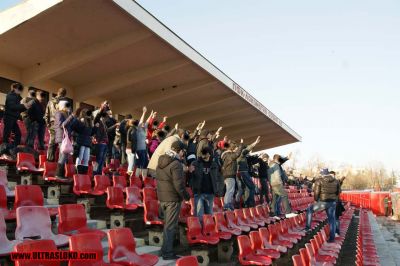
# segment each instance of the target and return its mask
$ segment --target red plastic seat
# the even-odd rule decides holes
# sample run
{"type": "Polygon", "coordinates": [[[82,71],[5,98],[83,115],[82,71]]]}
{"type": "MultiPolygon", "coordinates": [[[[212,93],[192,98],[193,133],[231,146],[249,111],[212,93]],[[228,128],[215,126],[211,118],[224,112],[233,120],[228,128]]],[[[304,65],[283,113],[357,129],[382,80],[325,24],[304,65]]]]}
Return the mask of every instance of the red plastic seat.
{"type": "Polygon", "coordinates": [[[78,233],[92,233],[96,234],[101,238],[105,237],[106,233],[100,230],[87,227],[87,222],[86,213],[84,205],[80,204],[65,204],[58,207],[59,213],[58,232],[63,234],[70,235],[78,233]]]}
{"type": "Polygon", "coordinates": [[[118,169],[120,167],[120,163],[119,159],[111,159],[110,163],[107,164],[107,167],[111,170],[113,171],[118,169]]]}
{"type": "Polygon", "coordinates": [[[39,168],[45,169],[44,168],[44,164],[47,160],[47,155],[45,154],[40,154],[39,157],[39,168]]]}
{"type": "Polygon", "coordinates": [[[257,218],[254,214],[256,213],[254,208],[245,208],[244,207],[243,212],[246,218],[246,220],[261,227],[265,226],[265,221],[262,220],[257,218]]]}
{"type": "MultiPolygon", "coordinates": [[[[14,209],[15,211],[18,207],[25,206],[43,206],[44,204],[44,200],[42,192],[41,187],[37,185],[17,185],[15,189],[15,194],[14,209]]],[[[51,216],[54,216],[58,214],[58,212],[57,208],[48,208],[48,210],[51,216]]]]}
{"type": "Polygon", "coordinates": [[[304,265],[302,261],[302,259],[300,255],[296,255],[292,256],[293,265],[296,266],[306,266],[308,265],[304,265]]]}
{"type": "Polygon", "coordinates": [[[217,237],[224,240],[227,240],[231,239],[232,235],[231,233],[227,232],[220,232],[216,227],[213,216],[208,214],[204,214],[206,215],[203,215],[203,234],[207,236],[217,237]]]}
{"type": "Polygon", "coordinates": [[[136,205],[125,206],[125,203],[123,191],[120,187],[108,187],[107,190],[107,195],[106,206],[110,209],[123,209],[134,210],[138,208],[138,206],[136,205]]]}
{"type": "Polygon", "coordinates": [[[270,224],[268,227],[268,228],[270,235],[270,243],[274,245],[285,246],[283,247],[291,248],[293,247],[293,243],[290,241],[283,238],[282,237],[280,233],[280,229],[277,229],[281,226],[278,224],[270,224]]]}
{"type": "Polygon", "coordinates": [[[156,190],[153,188],[143,188],[143,201],[151,200],[155,200],[159,199],[157,197],[156,190]]]}
{"type": "Polygon", "coordinates": [[[34,155],[29,153],[24,153],[21,152],[17,153],[17,162],[16,167],[18,171],[24,171],[34,173],[43,173],[44,169],[38,168],[36,166],[34,155]]]}
{"type": "Polygon", "coordinates": [[[125,188],[126,200],[126,206],[130,206],[143,207],[142,197],[140,191],[140,189],[136,187],[127,187],[125,188]]]}
{"type": "Polygon", "coordinates": [[[224,210],[223,206],[223,202],[221,202],[221,198],[219,197],[214,197],[213,206],[213,212],[222,212],[224,210]]]}
{"type": "Polygon", "coordinates": [[[187,218],[191,216],[192,216],[191,209],[191,204],[184,201],[183,201],[181,205],[181,207],[179,217],[179,222],[185,224],[187,223],[187,218]]]}
{"type": "Polygon", "coordinates": [[[302,265],[307,266],[310,264],[310,259],[307,252],[306,248],[301,248],[299,251],[301,257],[302,263],[302,265]]]}
{"type": "Polygon", "coordinates": [[[141,189],[143,187],[142,180],[138,177],[134,175],[133,175],[129,177],[130,186],[133,187],[133,186],[137,187],[141,189]]]}
{"type": "Polygon", "coordinates": [[[311,244],[307,243],[308,244],[305,244],[309,259],[310,258],[311,265],[317,264],[321,265],[321,264],[325,266],[334,265],[336,261],[336,259],[332,257],[328,256],[321,256],[317,254],[317,255],[315,254],[311,244]]]}
{"type": "MultiPolygon", "coordinates": [[[[33,252],[42,252],[57,251],[57,247],[53,240],[44,239],[42,240],[28,240],[18,244],[14,247],[14,252],[24,252],[28,253],[33,252]]],[[[31,261],[25,260],[16,260],[15,262],[15,266],[58,266],[60,265],[60,261],[56,261],[30,260],[31,261]]]]}
{"type": "Polygon", "coordinates": [[[94,177],[95,185],[92,192],[90,193],[93,195],[97,195],[99,196],[104,194],[109,186],[111,185],[109,177],[104,175],[97,175],[95,176],[94,177]]]}
{"type": "Polygon", "coordinates": [[[115,175],[112,177],[113,181],[113,186],[116,187],[123,189],[128,186],[127,185],[127,184],[125,176],[115,176],[115,175]]]}
{"type": "Polygon", "coordinates": [[[248,226],[253,229],[257,229],[258,227],[258,225],[254,223],[250,222],[252,221],[247,220],[244,214],[244,210],[242,209],[235,209],[234,212],[237,219],[237,224],[241,226],[248,226]]]}
{"type": "Polygon", "coordinates": [[[260,237],[262,242],[262,246],[263,248],[272,249],[280,252],[281,253],[286,253],[287,251],[287,247],[279,245],[273,244],[272,245],[270,234],[268,229],[266,228],[260,228],[259,231],[260,237]]]}
{"type": "Polygon", "coordinates": [[[13,250],[14,246],[20,242],[21,241],[14,240],[10,241],[7,237],[6,232],[6,225],[4,217],[2,212],[0,212],[0,256],[4,256],[9,254],[13,250]]]}
{"type": "Polygon", "coordinates": [[[73,177],[74,182],[73,189],[74,194],[78,195],[79,196],[82,194],[90,194],[92,193],[91,180],[89,176],[90,175],[76,174],[73,177]]]}
{"type": "Polygon", "coordinates": [[[68,244],[69,237],[65,235],[60,234],[54,235],[51,229],[51,221],[48,209],[44,207],[40,206],[27,206],[25,207],[19,207],[16,212],[17,218],[17,226],[15,232],[15,238],[18,240],[24,240],[25,238],[42,239],[50,239],[54,241],[57,246],[63,246],[68,244]]]}
{"type": "Polygon", "coordinates": [[[187,256],[179,258],[176,262],[176,266],[197,266],[199,265],[196,256],[187,256]]]}
{"type": "Polygon", "coordinates": [[[262,240],[260,236],[260,232],[258,231],[251,231],[249,235],[251,241],[251,245],[253,252],[257,255],[261,255],[266,256],[272,259],[276,259],[280,257],[280,252],[274,249],[264,248],[262,244],[262,240]]]}
{"type": "Polygon", "coordinates": [[[228,228],[236,229],[240,229],[243,232],[248,232],[252,229],[250,227],[246,225],[242,225],[238,224],[238,221],[236,216],[233,211],[226,211],[225,214],[226,214],[226,218],[228,226],[228,228]]]}
{"type": "Polygon", "coordinates": [[[163,222],[159,217],[159,208],[158,201],[153,199],[149,199],[151,200],[145,200],[144,203],[144,222],[148,225],[161,225],[164,223],[163,222]]]}
{"type": "Polygon", "coordinates": [[[97,253],[97,260],[83,261],[69,261],[69,266],[117,266],[121,264],[107,263],[103,262],[103,248],[101,242],[101,240],[98,235],[89,233],[84,234],[80,234],[71,236],[69,242],[69,247],[70,251],[83,252],[92,252],[97,253]]]}
{"type": "Polygon", "coordinates": [[[143,254],[139,255],[136,251],[136,245],[134,237],[131,230],[128,228],[121,228],[119,229],[112,229],[107,232],[108,236],[109,250],[108,255],[109,261],[113,263],[117,263],[121,265],[138,266],[152,266],[156,264],[159,260],[158,256],[150,254],[143,254]]]}
{"type": "Polygon", "coordinates": [[[228,224],[224,216],[224,213],[222,212],[216,212],[218,213],[214,213],[214,217],[216,225],[217,230],[220,232],[227,232],[237,236],[241,235],[241,229],[239,228],[228,228],[228,224]]]}
{"type": "Polygon", "coordinates": [[[237,237],[239,249],[239,256],[238,254],[240,264],[243,265],[271,265],[272,261],[269,257],[255,254],[252,249],[249,237],[245,235],[242,235],[237,237]]]}
{"type": "Polygon", "coordinates": [[[74,175],[76,174],[76,169],[75,165],[70,163],[66,163],[65,166],[65,178],[71,179],[72,180],[74,175]]]}
{"type": "Polygon", "coordinates": [[[56,162],[52,162],[46,161],[45,163],[44,161],[44,166],[43,179],[47,181],[54,181],[56,180],[55,176],[57,167],[57,163],[56,162]]]}
{"type": "Polygon", "coordinates": [[[151,177],[144,177],[143,180],[143,186],[145,187],[152,188],[156,188],[156,179],[155,179],[151,177]]]}
{"type": "Polygon", "coordinates": [[[198,217],[188,217],[187,222],[188,229],[187,231],[187,235],[188,243],[191,244],[209,244],[213,245],[218,244],[219,240],[219,237],[213,236],[206,236],[202,234],[202,229],[198,217]]]}

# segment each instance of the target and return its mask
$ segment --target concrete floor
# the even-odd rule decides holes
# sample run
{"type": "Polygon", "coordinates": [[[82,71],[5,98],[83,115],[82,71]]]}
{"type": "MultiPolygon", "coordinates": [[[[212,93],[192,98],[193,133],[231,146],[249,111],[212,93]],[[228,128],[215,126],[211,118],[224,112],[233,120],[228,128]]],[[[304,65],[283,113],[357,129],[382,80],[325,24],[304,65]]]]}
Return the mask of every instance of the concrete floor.
{"type": "Polygon", "coordinates": [[[389,218],[380,216],[376,217],[370,213],[370,221],[373,233],[374,233],[374,239],[380,259],[380,264],[387,266],[400,266],[400,221],[394,221],[389,218]]]}

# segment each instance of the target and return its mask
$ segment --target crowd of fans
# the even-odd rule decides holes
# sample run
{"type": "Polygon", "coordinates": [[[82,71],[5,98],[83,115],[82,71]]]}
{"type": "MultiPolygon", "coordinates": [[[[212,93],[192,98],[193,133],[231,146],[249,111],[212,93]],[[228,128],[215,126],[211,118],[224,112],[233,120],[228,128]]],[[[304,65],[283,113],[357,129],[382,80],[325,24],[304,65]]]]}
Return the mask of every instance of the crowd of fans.
{"type": "MultiPolygon", "coordinates": [[[[143,107],[141,117],[135,117],[128,114],[121,122],[116,120],[107,101],[103,102],[99,108],[93,111],[83,108],[73,111],[65,89],[59,89],[57,95],[49,100],[47,104],[42,93],[30,87],[27,98],[20,97],[24,87],[18,83],[14,83],[6,98],[5,109],[3,118],[4,124],[3,142],[11,148],[20,145],[21,135],[17,122],[22,117],[27,131],[27,146],[33,148],[37,137],[39,149],[45,149],[44,139],[46,127],[49,132],[50,137],[47,149],[47,161],[55,161],[58,153],[56,177],[64,180],[64,165],[70,155],[58,150],[66,138],[71,138],[73,142],[73,156],[78,174],[87,174],[91,155],[95,155],[96,160],[93,165],[93,174],[101,174],[104,164],[112,159],[119,159],[122,164],[127,164],[127,174],[145,178],[155,178],[157,182],[157,193],[164,222],[164,240],[162,251],[164,259],[175,258],[172,249],[182,200],[189,200],[190,196],[186,188],[190,187],[194,195],[195,215],[201,219],[204,214],[212,214],[214,197],[223,197],[225,210],[243,207],[255,207],[255,195],[259,194],[260,202],[270,203],[273,215],[285,215],[289,217],[296,215],[292,212],[285,186],[290,181],[282,166],[291,156],[284,157],[277,154],[270,158],[266,153],[254,155],[252,151],[260,141],[260,136],[252,143],[246,145],[242,139],[236,142],[226,136],[221,139],[222,126],[214,131],[205,129],[206,121],[201,121],[193,131],[180,128],[178,124],[171,128],[168,122],[168,118],[164,117],[159,121],[155,111],[148,112],[147,108],[143,107]],[[253,183],[254,177],[259,179],[260,189],[253,183]]],[[[294,185],[311,187],[312,183],[308,178],[295,181],[294,185]]],[[[331,209],[333,203],[321,203],[310,211],[323,208],[331,209]]]]}

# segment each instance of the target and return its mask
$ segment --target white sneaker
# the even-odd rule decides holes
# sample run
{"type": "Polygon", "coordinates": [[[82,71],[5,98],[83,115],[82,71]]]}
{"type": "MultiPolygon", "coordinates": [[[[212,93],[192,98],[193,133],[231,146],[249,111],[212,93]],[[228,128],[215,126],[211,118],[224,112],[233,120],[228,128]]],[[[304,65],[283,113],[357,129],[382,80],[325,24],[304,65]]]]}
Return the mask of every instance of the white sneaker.
{"type": "Polygon", "coordinates": [[[288,213],[290,214],[286,214],[285,217],[288,218],[296,217],[298,214],[294,213],[288,213]]]}
{"type": "Polygon", "coordinates": [[[340,235],[336,233],[335,232],[335,237],[340,237],[340,235]]]}

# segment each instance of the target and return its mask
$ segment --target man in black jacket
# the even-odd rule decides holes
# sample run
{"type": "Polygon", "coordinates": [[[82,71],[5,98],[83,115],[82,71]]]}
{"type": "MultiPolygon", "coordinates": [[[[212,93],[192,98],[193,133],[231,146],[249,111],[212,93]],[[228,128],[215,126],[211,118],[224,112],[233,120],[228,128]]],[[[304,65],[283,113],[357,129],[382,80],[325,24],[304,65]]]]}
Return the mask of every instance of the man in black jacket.
{"type": "Polygon", "coordinates": [[[265,202],[270,203],[269,194],[269,189],[267,179],[268,181],[268,168],[269,170],[268,162],[269,158],[268,154],[264,153],[265,154],[261,154],[258,158],[258,165],[259,163],[258,172],[261,185],[260,200],[261,205],[263,203],[265,198],[265,202]]]}
{"type": "Polygon", "coordinates": [[[107,128],[108,141],[107,150],[107,162],[110,162],[112,158],[113,160],[115,157],[114,141],[116,136],[116,127],[120,124],[116,122],[118,121],[113,117],[111,109],[107,111],[107,116],[105,117],[104,122],[107,128]]]}
{"type": "Polygon", "coordinates": [[[158,164],[156,169],[157,189],[157,195],[160,202],[160,207],[164,217],[163,238],[163,242],[161,250],[161,254],[164,260],[174,260],[178,258],[173,251],[173,244],[177,228],[181,204],[183,200],[189,200],[190,196],[185,187],[185,177],[183,169],[183,165],[181,161],[184,155],[184,144],[180,141],[176,141],[171,145],[171,149],[159,157],[158,164]]]}
{"type": "Polygon", "coordinates": [[[337,202],[340,191],[340,185],[339,181],[329,174],[327,167],[320,172],[321,176],[314,184],[314,195],[315,203],[307,209],[307,219],[305,231],[309,231],[310,230],[312,218],[312,213],[316,211],[325,209],[328,217],[328,221],[330,229],[330,234],[328,242],[334,242],[335,238],[336,226],[336,219],[335,215],[337,202]]]}
{"type": "Polygon", "coordinates": [[[206,146],[201,151],[201,156],[197,160],[192,163],[194,170],[190,175],[190,182],[192,186],[192,190],[194,194],[195,208],[195,214],[199,219],[202,223],[202,216],[205,214],[213,215],[213,208],[214,196],[218,197],[223,195],[223,181],[221,175],[220,177],[219,168],[216,162],[211,157],[213,152],[211,148],[206,146]]]}
{"type": "Polygon", "coordinates": [[[14,140],[13,145],[17,147],[20,143],[21,137],[21,133],[17,121],[20,117],[21,112],[25,111],[31,107],[34,101],[32,101],[25,103],[21,103],[22,98],[20,95],[23,90],[23,86],[19,83],[13,83],[11,86],[11,91],[7,94],[6,99],[5,106],[4,119],[3,143],[9,143],[9,140],[11,133],[14,133],[14,140]]]}
{"type": "Polygon", "coordinates": [[[127,163],[127,156],[126,152],[127,144],[127,123],[131,118],[132,120],[132,116],[133,115],[129,114],[120,122],[119,131],[120,135],[120,139],[121,147],[120,146],[121,154],[121,164],[123,164],[127,163]]]}

